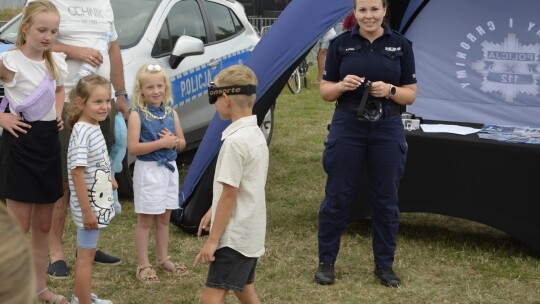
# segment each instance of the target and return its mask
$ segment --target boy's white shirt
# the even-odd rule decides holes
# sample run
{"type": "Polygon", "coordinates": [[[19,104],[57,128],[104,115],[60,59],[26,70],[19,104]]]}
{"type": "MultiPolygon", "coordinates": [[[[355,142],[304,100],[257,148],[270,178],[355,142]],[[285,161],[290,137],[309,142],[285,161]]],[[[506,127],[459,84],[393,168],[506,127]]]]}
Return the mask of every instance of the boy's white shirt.
{"type": "Polygon", "coordinates": [[[213,224],[217,207],[223,188],[223,182],[238,189],[237,202],[219,243],[218,248],[229,247],[248,257],[261,257],[265,251],[266,215],[265,188],[268,169],[269,154],[266,139],[257,124],[257,117],[253,115],[236,120],[224,130],[222,134],[223,143],[217,161],[213,187],[212,222],[213,224]]]}

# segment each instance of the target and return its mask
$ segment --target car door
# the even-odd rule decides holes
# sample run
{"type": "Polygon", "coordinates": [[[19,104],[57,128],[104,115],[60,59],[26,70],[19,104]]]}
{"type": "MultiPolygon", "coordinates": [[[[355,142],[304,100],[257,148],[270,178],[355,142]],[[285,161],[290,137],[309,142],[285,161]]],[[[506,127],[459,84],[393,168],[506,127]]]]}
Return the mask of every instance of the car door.
{"type": "MultiPolygon", "coordinates": [[[[227,6],[232,2],[217,1],[184,0],[180,1],[172,1],[163,14],[158,36],[155,40],[152,50],[152,56],[161,62],[161,66],[166,66],[170,77],[175,107],[176,107],[188,142],[195,143],[202,139],[207,126],[214,116],[215,110],[208,102],[206,92],[209,82],[224,68],[231,65],[243,63],[258,41],[258,37],[254,33],[249,31],[234,11],[235,7],[227,6]],[[184,35],[194,37],[204,42],[204,55],[189,56],[184,59],[177,68],[173,68],[167,63],[168,57],[178,38],[184,35]]],[[[246,17],[244,22],[248,22],[246,17]]]]}
{"type": "Polygon", "coordinates": [[[175,106],[180,118],[183,129],[189,142],[196,142],[202,138],[205,128],[211,120],[214,112],[213,107],[209,105],[206,95],[207,85],[220,70],[221,65],[217,62],[213,62],[211,58],[219,58],[219,49],[208,44],[210,40],[204,9],[198,0],[183,0],[181,1],[171,1],[161,18],[158,33],[152,48],[152,57],[159,62],[162,67],[166,67],[171,81],[171,87],[175,106]],[[203,55],[189,56],[183,59],[176,69],[169,65],[169,56],[178,38],[185,35],[200,39],[205,45],[203,55]]]}

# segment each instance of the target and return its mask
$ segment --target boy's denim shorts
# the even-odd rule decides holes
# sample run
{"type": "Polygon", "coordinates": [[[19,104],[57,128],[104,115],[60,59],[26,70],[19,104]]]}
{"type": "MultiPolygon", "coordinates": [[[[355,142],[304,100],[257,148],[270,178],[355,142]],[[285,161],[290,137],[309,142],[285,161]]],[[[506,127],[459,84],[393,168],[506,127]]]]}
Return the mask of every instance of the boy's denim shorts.
{"type": "Polygon", "coordinates": [[[211,288],[231,290],[243,293],[245,285],[252,284],[254,280],[257,261],[257,258],[249,258],[234,250],[228,247],[224,247],[217,250],[214,254],[215,260],[210,265],[207,279],[206,286],[211,288]]]}

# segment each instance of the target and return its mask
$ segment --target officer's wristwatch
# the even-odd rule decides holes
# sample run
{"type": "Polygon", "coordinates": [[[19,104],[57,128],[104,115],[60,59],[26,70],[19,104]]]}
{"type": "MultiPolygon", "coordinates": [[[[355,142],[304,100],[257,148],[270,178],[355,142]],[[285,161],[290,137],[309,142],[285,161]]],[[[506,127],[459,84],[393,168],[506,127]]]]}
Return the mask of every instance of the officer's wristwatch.
{"type": "Polygon", "coordinates": [[[396,93],[396,87],[394,85],[390,84],[390,92],[388,96],[388,97],[390,96],[394,96],[396,93]]]}

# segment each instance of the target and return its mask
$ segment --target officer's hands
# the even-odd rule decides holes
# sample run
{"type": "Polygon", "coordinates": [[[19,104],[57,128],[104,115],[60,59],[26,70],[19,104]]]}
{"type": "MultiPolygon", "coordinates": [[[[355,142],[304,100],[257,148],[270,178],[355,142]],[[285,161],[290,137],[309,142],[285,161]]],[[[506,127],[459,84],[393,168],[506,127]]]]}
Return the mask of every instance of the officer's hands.
{"type": "Polygon", "coordinates": [[[364,81],[366,77],[360,77],[356,75],[346,75],[341,82],[339,82],[341,92],[356,90],[364,81]]]}
{"type": "Polygon", "coordinates": [[[375,81],[377,82],[372,82],[370,94],[375,97],[388,97],[390,94],[390,89],[391,85],[382,81],[375,81]]]}

